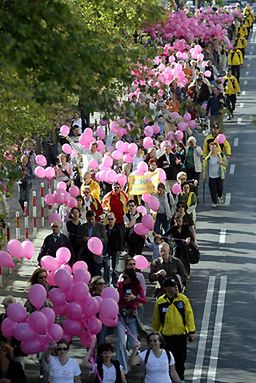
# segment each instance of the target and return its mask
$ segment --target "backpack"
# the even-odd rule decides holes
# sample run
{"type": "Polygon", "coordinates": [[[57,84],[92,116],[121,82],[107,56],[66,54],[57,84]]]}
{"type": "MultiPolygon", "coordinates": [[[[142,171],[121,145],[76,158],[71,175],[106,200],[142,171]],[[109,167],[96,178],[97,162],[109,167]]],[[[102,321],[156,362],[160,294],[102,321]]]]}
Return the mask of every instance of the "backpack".
{"type": "Polygon", "coordinates": [[[197,247],[191,243],[190,243],[186,245],[186,253],[189,260],[190,264],[195,264],[199,263],[200,257],[200,253],[197,247]]]}
{"type": "MultiPolygon", "coordinates": [[[[151,350],[149,349],[147,349],[147,351],[145,355],[144,364],[145,368],[146,368],[146,364],[147,364],[150,353],[151,350]]],[[[165,349],[166,354],[168,359],[168,366],[170,363],[171,359],[171,355],[169,351],[165,349]]],[[[144,383],[145,378],[146,374],[146,369],[145,371],[143,377],[141,379],[141,383],[144,383]]]]}

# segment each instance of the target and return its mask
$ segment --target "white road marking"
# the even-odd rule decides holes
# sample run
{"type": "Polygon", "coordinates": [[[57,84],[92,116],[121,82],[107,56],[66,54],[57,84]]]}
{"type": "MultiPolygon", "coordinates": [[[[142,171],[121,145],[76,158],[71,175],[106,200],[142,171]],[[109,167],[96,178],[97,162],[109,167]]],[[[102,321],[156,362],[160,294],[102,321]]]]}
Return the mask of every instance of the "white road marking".
{"type": "Polygon", "coordinates": [[[210,383],[215,382],[216,376],[217,366],[219,351],[222,326],[224,310],[225,298],[227,282],[227,276],[221,276],[220,287],[218,296],[217,309],[216,313],[214,331],[213,335],[213,339],[211,351],[209,367],[207,378],[207,383],[210,383]]]}
{"type": "Polygon", "coordinates": [[[248,76],[249,72],[250,71],[246,71],[246,76],[248,76]]]}
{"type": "Polygon", "coordinates": [[[242,124],[242,118],[240,116],[237,121],[238,124],[242,124]]]}
{"type": "Polygon", "coordinates": [[[234,147],[238,147],[239,142],[239,138],[235,138],[234,141],[234,147]]]}
{"type": "Polygon", "coordinates": [[[227,206],[229,206],[231,201],[231,193],[226,193],[225,201],[224,205],[227,206]]]}
{"type": "MultiPolygon", "coordinates": [[[[247,65],[248,69],[251,65],[249,62],[247,65]]],[[[247,73],[248,75],[248,72],[247,73]]]]}
{"type": "Polygon", "coordinates": [[[215,281],[216,277],[214,276],[210,276],[209,279],[206,298],[205,303],[200,334],[199,339],[197,354],[196,361],[194,369],[193,377],[193,381],[199,379],[199,382],[200,381],[202,374],[204,358],[208,333],[208,330],[211,310],[214,290],[215,281]]]}
{"type": "Polygon", "coordinates": [[[231,164],[230,167],[229,175],[230,174],[234,174],[235,170],[235,164],[231,164]]]}
{"type": "Polygon", "coordinates": [[[221,229],[220,231],[219,242],[220,244],[224,244],[226,240],[226,229],[221,229]]]}
{"type": "Polygon", "coordinates": [[[247,85],[248,83],[248,81],[246,80],[244,80],[244,85],[247,85]]]}
{"type": "Polygon", "coordinates": [[[240,103],[239,107],[242,108],[244,107],[244,103],[240,103]]]}
{"type": "Polygon", "coordinates": [[[252,57],[250,56],[249,55],[248,60],[251,61],[252,57]]]}
{"type": "Polygon", "coordinates": [[[242,91],[241,95],[244,96],[246,95],[246,91],[244,91],[246,90],[242,91]]]}

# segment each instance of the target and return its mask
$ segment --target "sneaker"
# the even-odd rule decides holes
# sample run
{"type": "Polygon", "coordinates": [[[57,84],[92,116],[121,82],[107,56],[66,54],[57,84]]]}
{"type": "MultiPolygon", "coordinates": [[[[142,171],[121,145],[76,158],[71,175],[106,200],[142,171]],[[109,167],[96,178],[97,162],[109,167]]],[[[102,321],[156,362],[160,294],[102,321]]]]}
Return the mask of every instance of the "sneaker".
{"type": "Polygon", "coordinates": [[[217,204],[216,203],[212,203],[212,207],[215,208],[217,207],[217,204]]]}
{"type": "Polygon", "coordinates": [[[232,118],[233,117],[229,116],[225,119],[228,121],[232,119],[232,118]]]}
{"type": "Polygon", "coordinates": [[[223,204],[224,202],[223,197],[218,197],[218,202],[219,204],[223,204]]]}

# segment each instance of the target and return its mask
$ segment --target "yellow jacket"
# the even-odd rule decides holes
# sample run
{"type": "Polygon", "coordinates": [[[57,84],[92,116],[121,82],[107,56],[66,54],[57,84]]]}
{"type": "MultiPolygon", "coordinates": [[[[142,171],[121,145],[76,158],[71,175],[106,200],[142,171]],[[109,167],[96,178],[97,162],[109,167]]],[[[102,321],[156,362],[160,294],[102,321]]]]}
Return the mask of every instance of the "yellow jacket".
{"type": "Polygon", "coordinates": [[[165,294],[159,297],[155,303],[153,318],[153,330],[159,332],[165,336],[180,335],[184,335],[188,334],[195,333],[195,325],[193,311],[190,303],[187,297],[181,293],[177,293],[173,299],[170,298],[165,294]]]}
{"type": "MultiPolygon", "coordinates": [[[[217,143],[217,136],[215,137],[211,134],[210,134],[205,138],[203,148],[203,158],[206,158],[210,151],[209,147],[210,143],[214,142],[217,143]]],[[[218,146],[218,153],[224,152],[223,153],[227,156],[231,156],[231,147],[227,139],[226,139],[224,143],[220,145],[219,143],[218,146]]]]}
{"type": "Polygon", "coordinates": [[[228,58],[228,65],[230,66],[239,65],[243,64],[243,59],[242,52],[238,49],[232,49],[229,51],[228,58]]]}
{"type": "Polygon", "coordinates": [[[240,51],[241,47],[242,49],[245,48],[246,48],[247,44],[247,40],[242,36],[240,36],[235,42],[235,44],[240,51]]]}
{"type": "Polygon", "coordinates": [[[81,185],[80,191],[81,195],[84,195],[85,187],[88,186],[90,187],[90,190],[92,197],[96,198],[99,202],[100,200],[100,187],[98,183],[96,181],[92,180],[89,185],[84,183],[81,185]]]}
{"type": "Polygon", "coordinates": [[[225,76],[224,79],[224,91],[225,95],[231,95],[235,94],[240,93],[240,86],[235,76],[231,75],[232,76],[225,76]]]}

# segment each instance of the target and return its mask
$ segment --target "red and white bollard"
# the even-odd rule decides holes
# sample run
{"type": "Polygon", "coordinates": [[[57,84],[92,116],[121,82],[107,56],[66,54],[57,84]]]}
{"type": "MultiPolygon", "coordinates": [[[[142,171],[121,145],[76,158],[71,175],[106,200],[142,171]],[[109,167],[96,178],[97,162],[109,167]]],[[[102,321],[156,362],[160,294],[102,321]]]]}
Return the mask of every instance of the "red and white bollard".
{"type": "Polygon", "coordinates": [[[42,182],[40,186],[42,187],[40,187],[41,201],[41,218],[42,228],[44,228],[45,222],[45,209],[44,192],[44,183],[42,182]]]}
{"type": "Polygon", "coordinates": [[[25,238],[26,240],[29,239],[29,215],[28,202],[25,201],[24,204],[24,220],[25,234],[25,238]]]}
{"type": "Polygon", "coordinates": [[[36,238],[37,232],[37,214],[36,197],[36,191],[33,191],[32,196],[32,206],[33,222],[33,237],[36,238]]]}
{"type": "Polygon", "coordinates": [[[16,225],[15,236],[17,240],[20,240],[20,213],[18,212],[16,212],[16,225]]]}

